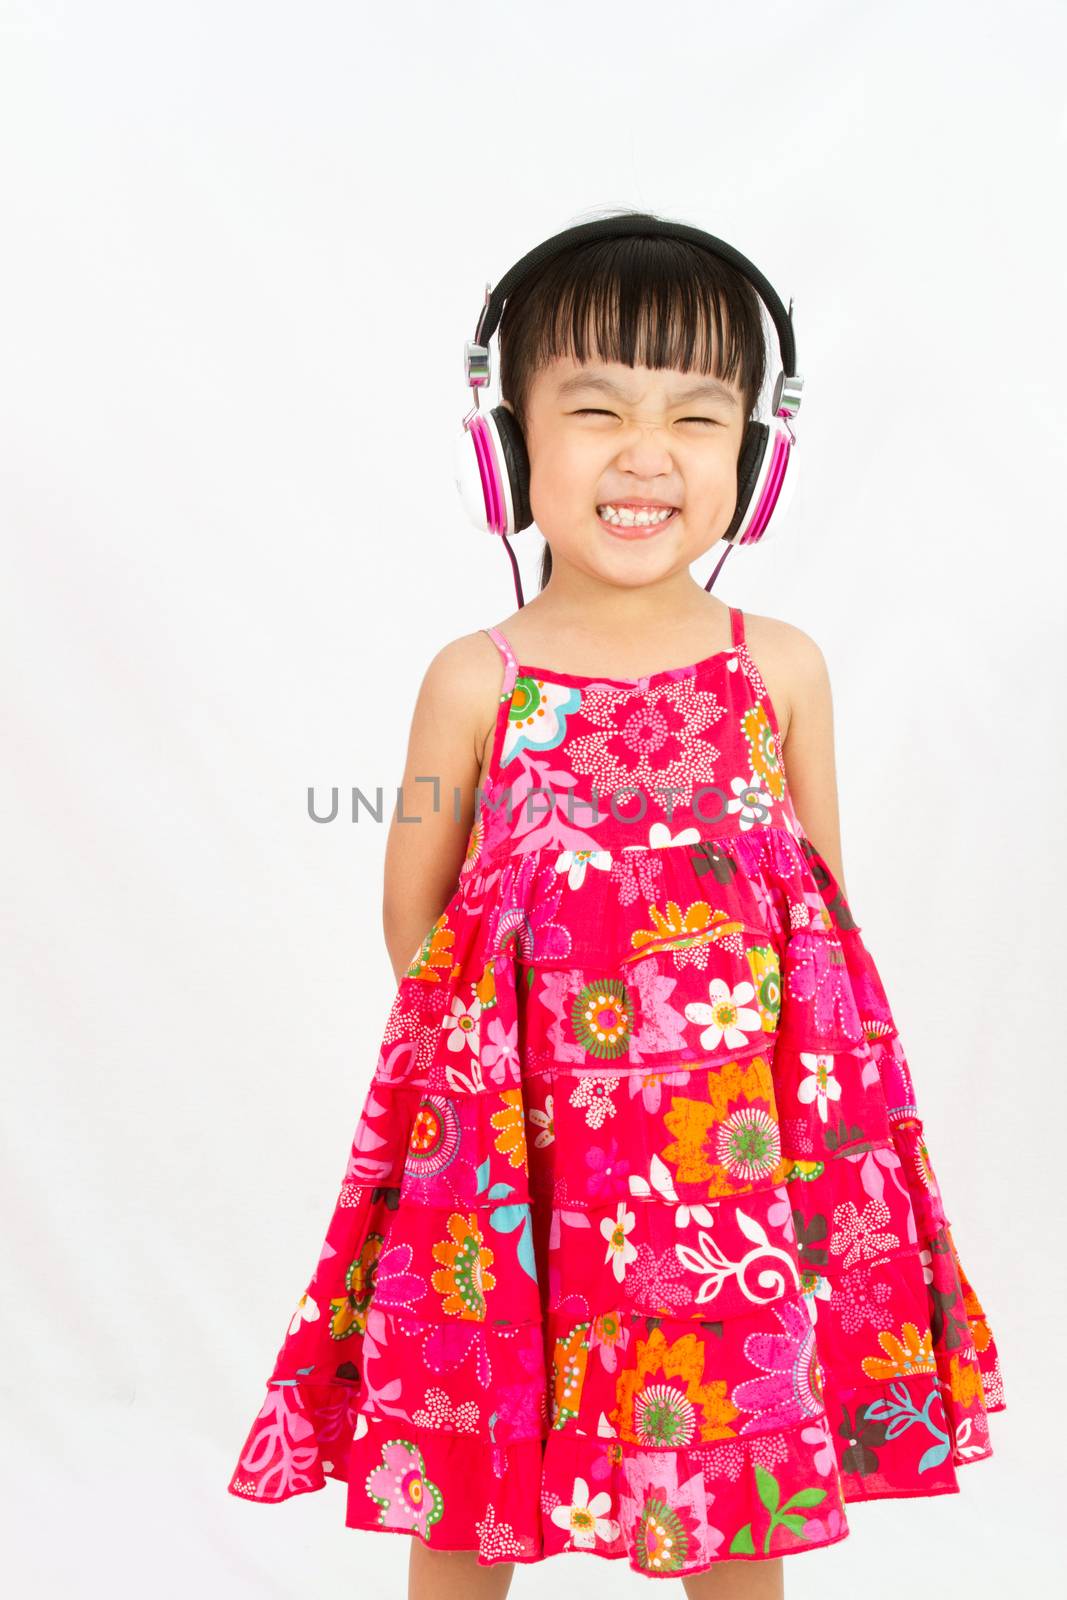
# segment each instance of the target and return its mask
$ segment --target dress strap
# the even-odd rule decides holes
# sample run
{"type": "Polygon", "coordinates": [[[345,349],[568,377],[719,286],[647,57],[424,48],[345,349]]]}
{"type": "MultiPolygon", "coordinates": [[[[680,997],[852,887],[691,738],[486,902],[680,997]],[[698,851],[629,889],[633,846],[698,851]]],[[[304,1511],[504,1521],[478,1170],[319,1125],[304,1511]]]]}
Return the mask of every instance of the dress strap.
{"type": "Polygon", "coordinates": [[[503,634],[494,626],[482,630],[493,640],[504,660],[504,676],[499,699],[510,699],[517,675],[518,667],[516,658],[509,643],[503,634]]]}
{"type": "Polygon", "coordinates": [[[735,648],[745,645],[745,638],[743,618],[743,613],[738,607],[730,606],[730,610],[732,637],[732,643],[735,648]]]}

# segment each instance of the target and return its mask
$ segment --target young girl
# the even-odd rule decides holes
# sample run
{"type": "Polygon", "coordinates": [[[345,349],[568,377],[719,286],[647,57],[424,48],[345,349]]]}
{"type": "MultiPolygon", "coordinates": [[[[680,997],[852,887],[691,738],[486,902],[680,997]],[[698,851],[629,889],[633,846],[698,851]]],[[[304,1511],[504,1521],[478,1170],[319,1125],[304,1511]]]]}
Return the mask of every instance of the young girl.
{"type": "Polygon", "coordinates": [[[623,1560],[644,1575],[681,1577],[690,1598],[780,1596],[783,1557],[843,1540],[850,1500],[958,1493],[957,1467],[990,1456],[988,1413],[1005,1408],[996,1344],[954,1246],[895,1021],[846,897],[839,842],[829,683],[821,650],[801,629],[712,599],[688,569],[738,526],[766,351],[760,305],[770,287],[737,252],[635,214],[559,235],[513,270],[500,330],[505,431],[511,439],[506,532],[535,519],[548,544],[540,594],[502,623],[451,642],[432,659],[420,690],[386,861],[385,928],[399,985],[319,1263],[296,1309],[229,1489],[265,1503],[346,1481],[348,1527],[409,1534],[411,1597],[504,1596],[515,1566],[565,1551],[623,1560]]]}

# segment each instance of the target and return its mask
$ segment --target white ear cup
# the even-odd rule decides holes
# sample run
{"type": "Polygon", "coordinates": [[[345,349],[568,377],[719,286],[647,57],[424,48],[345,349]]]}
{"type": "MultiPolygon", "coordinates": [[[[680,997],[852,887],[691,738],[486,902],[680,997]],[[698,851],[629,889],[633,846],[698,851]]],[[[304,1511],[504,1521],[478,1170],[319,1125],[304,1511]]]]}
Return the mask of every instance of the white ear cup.
{"type": "Polygon", "coordinates": [[[770,430],[768,441],[745,516],[731,542],[735,545],[762,543],[780,534],[795,487],[798,464],[794,437],[781,418],[775,418],[767,424],[770,430]]]}
{"type": "Polygon", "coordinates": [[[510,477],[503,465],[506,460],[494,411],[476,413],[455,439],[453,461],[455,482],[462,502],[475,526],[484,532],[501,534],[515,532],[515,516],[510,477]]]}

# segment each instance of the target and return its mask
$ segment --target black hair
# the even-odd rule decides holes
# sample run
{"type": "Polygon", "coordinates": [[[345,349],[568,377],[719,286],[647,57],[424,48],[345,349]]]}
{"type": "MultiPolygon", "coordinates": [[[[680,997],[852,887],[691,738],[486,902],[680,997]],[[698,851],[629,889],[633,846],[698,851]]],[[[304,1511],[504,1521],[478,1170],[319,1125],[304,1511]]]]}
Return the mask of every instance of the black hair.
{"type": "MultiPolygon", "coordinates": [[[[593,358],[625,364],[693,371],[739,383],[747,422],[755,413],[767,370],[762,301],[749,280],[721,257],[683,239],[655,236],[589,240],[548,258],[514,289],[505,302],[499,328],[500,389],[525,433],[528,395],[535,372],[560,356],[569,355],[581,363],[593,358]]],[[[552,571],[551,549],[545,544],[539,586],[543,590],[552,571]]],[[[625,216],[638,214],[622,209],[601,215],[625,216]]]]}

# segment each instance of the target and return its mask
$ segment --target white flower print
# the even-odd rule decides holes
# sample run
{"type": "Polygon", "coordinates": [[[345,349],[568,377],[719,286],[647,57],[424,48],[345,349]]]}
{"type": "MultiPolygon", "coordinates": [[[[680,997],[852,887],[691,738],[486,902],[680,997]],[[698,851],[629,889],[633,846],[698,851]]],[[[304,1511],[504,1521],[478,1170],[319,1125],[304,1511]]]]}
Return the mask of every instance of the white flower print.
{"type": "Polygon", "coordinates": [[[890,1221],[891,1214],[885,1200],[871,1197],[860,1212],[852,1201],[842,1201],[834,1208],[830,1248],[832,1254],[842,1256],[842,1266],[849,1267],[859,1261],[900,1246],[898,1234],[889,1230],[878,1232],[879,1228],[890,1221]]]}
{"type": "Polygon", "coordinates": [[[695,1002],[685,1006],[684,1015],[688,1021],[699,1024],[707,1024],[700,1036],[700,1045],[707,1051],[715,1050],[722,1041],[730,1049],[741,1048],[746,1042],[746,1034],[758,1031],[763,1027],[759,1011],[744,1004],[755,997],[754,985],[744,981],[732,988],[720,977],[712,980],[709,986],[710,1004],[695,1002]]]}
{"type": "Polygon", "coordinates": [[[608,1248],[604,1261],[611,1261],[613,1274],[617,1282],[623,1283],[626,1266],[637,1257],[636,1246],[625,1236],[634,1229],[636,1219],[635,1212],[627,1211],[625,1201],[619,1201],[616,1219],[608,1217],[601,1220],[600,1231],[608,1242],[608,1248]]]}
{"type": "Polygon", "coordinates": [[[472,1000],[469,1009],[464,1003],[460,995],[453,997],[451,1014],[442,1017],[442,1028],[452,1032],[448,1042],[449,1048],[454,1051],[462,1051],[466,1046],[477,1054],[479,1045],[480,1029],[481,1001],[477,997],[472,1000]]]}
{"type": "Polygon", "coordinates": [[[529,1120],[539,1131],[533,1141],[535,1148],[544,1148],[554,1142],[554,1097],[552,1093],[547,1093],[545,1102],[545,1106],[543,1110],[536,1107],[530,1107],[527,1114],[529,1120]]]}
{"type": "Polygon", "coordinates": [[[799,1060],[810,1075],[801,1081],[797,1092],[799,1101],[808,1105],[815,1100],[820,1119],[825,1123],[828,1115],[828,1101],[840,1099],[842,1092],[841,1082],[833,1076],[834,1055],[808,1052],[799,1052],[799,1060]]]}
{"type": "Polygon", "coordinates": [[[612,857],[609,851],[600,849],[563,850],[556,858],[555,869],[557,873],[568,872],[567,884],[570,889],[579,889],[583,883],[587,867],[592,866],[601,870],[609,870],[612,864],[612,857]]]}
{"type": "Polygon", "coordinates": [[[672,836],[668,825],[660,820],[651,824],[648,833],[647,845],[625,845],[623,850],[643,850],[649,847],[662,848],[699,843],[701,838],[700,830],[695,827],[684,828],[676,835],[672,836]]]}
{"type": "Polygon", "coordinates": [[[678,1227],[686,1227],[691,1220],[710,1227],[713,1223],[713,1217],[709,1208],[702,1205],[689,1205],[679,1202],[669,1169],[658,1155],[653,1155],[650,1164],[650,1182],[637,1173],[629,1176],[629,1187],[632,1194],[643,1198],[651,1197],[653,1190],[675,1210],[675,1222],[678,1227]]]}
{"type": "Polygon", "coordinates": [[[318,1304],[305,1292],[298,1302],[288,1328],[289,1335],[294,1335],[298,1330],[302,1322],[313,1322],[318,1320],[320,1314],[318,1304]]]}
{"type": "Polygon", "coordinates": [[[552,1509],[551,1520],[555,1525],[569,1531],[571,1545],[592,1550],[598,1537],[609,1544],[619,1537],[620,1527],[618,1522],[605,1516],[612,1504],[610,1494],[602,1491],[590,1498],[588,1485],[584,1479],[576,1478],[573,1486],[571,1506],[561,1504],[552,1509]]]}
{"type": "Polygon", "coordinates": [[[582,1076],[569,1097],[569,1105],[587,1108],[585,1120],[588,1126],[598,1130],[609,1117],[615,1117],[616,1111],[613,1097],[618,1087],[618,1080],[604,1075],[587,1074],[582,1076]]]}
{"type": "Polygon", "coordinates": [[[750,778],[736,778],[730,781],[735,797],[727,803],[727,813],[740,812],[740,829],[748,831],[755,823],[766,824],[771,820],[772,796],[759,782],[754,773],[750,778]]]}

